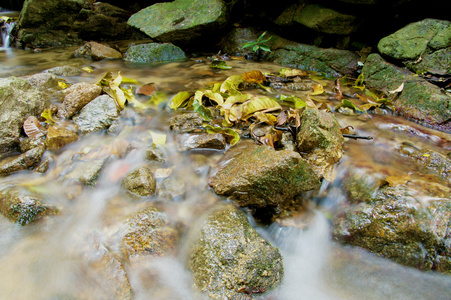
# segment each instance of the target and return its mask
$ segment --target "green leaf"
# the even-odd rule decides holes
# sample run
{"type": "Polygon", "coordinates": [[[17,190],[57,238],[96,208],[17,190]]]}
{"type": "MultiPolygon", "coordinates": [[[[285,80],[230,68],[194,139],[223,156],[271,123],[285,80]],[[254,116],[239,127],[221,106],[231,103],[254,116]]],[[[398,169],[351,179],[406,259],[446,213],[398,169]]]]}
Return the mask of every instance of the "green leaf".
{"type": "Polygon", "coordinates": [[[202,126],[206,129],[207,129],[207,133],[211,134],[218,133],[224,135],[231,146],[237,144],[240,138],[239,134],[234,130],[230,128],[224,128],[216,126],[214,127],[210,125],[206,124],[202,126]]]}
{"type": "Polygon", "coordinates": [[[291,96],[287,96],[282,94],[281,96],[280,94],[280,100],[283,101],[289,102],[294,104],[294,107],[297,109],[301,109],[305,107],[306,107],[306,102],[303,100],[295,96],[289,95],[291,96]]]}
{"type": "Polygon", "coordinates": [[[270,48],[269,47],[264,45],[260,45],[260,49],[267,52],[271,52],[270,48]]]}
{"type": "Polygon", "coordinates": [[[193,93],[185,91],[182,91],[175,95],[172,99],[169,106],[170,108],[175,110],[179,108],[185,107],[188,103],[189,98],[193,95],[193,93]]]}
{"type": "Polygon", "coordinates": [[[202,97],[204,96],[204,92],[202,91],[196,91],[194,96],[193,107],[194,111],[198,113],[203,117],[205,121],[211,121],[213,118],[210,110],[205,107],[202,103],[202,97]]]}
{"type": "Polygon", "coordinates": [[[345,99],[343,99],[341,105],[340,105],[335,109],[338,109],[340,107],[345,107],[350,108],[356,111],[363,112],[365,112],[366,111],[362,110],[355,105],[352,101],[345,99]]]}
{"type": "Polygon", "coordinates": [[[353,87],[361,90],[362,92],[365,88],[365,86],[363,82],[364,82],[364,75],[365,74],[361,73],[356,80],[354,85],[353,87]]]}
{"type": "Polygon", "coordinates": [[[232,67],[227,65],[226,61],[216,60],[211,62],[210,67],[220,69],[232,69],[232,67]]]}

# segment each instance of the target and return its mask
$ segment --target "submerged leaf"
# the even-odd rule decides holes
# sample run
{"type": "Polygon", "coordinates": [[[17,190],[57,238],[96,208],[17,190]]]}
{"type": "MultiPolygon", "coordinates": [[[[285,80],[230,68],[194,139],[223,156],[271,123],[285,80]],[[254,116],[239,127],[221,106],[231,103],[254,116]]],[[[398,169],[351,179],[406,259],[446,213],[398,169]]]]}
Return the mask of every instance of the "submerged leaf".
{"type": "Polygon", "coordinates": [[[411,179],[409,174],[405,175],[399,176],[389,176],[384,179],[383,184],[387,184],[391,187],[394,187],[398,185],[402,185],[408,183],[406,182],[411,181],[411,179]]]}
{"type": "Polygon", "coordinates": [[[306,76],[308,75],[305,71],[297,69],[283,68],[282,67],[279,71],[280,76],[289,77],[301,76],[306,76]]]}
{"type": "Polygon", "coordinates": [[[155,85],[151,83],[140,86],[140,87],[137,88],[136,93],[139,94],[145,95],[147,96],[151,96],[155,91],[155,85]]]}
{"type": "Polygon", "coordinates": [[[320,84],[316,84],[314,85],[313,86],[313,92],[309,94],[312,95],[319,95],[323,93],[324,93],[324,89],[322,85],[320,84]]]}
{"type": "Polygon", "coordinates": [[[165,144],[167,139],[166,134],[160,133],[151,130],[148,132],[150,132],[152,139],[154,147],[156,145],[163,145],[165,144]]]}
{"type": "Polygon", "coordinates": [[[84,66],[86,67],[82,67],[81,70],[83,70],[85,72],[90,73],[94,72],[93,68],[89,66],[84,66]]]}
{"type": "Polygon", "coordinates": [[[210,66],[211,68],[224,69],[232,69],[232,67],[227,65],[226,61],[219,60],[215,60],[211,62],[210,66]]]}
{"type": "Polygon", "coordinates": [[[266,77],[262,72],[257,70],[252,70],[254,71],[247,72],[242,74],[241,76],[244,81],[248,83],[260,83],[260,84],[266,81],[266,77]]]}
{"type": "Polygon", "coordinates": [[[210,125],[206,124],[202,125],[206,130],[207,128],[207,133],[211,134],[218,133],[225,135],[226,140],[228,141],[231,146],[235,145],[239,141],[240,137],[238,133],[234,130],[230,128],[224,128],[216,126],[214,127],[210,125]]]}

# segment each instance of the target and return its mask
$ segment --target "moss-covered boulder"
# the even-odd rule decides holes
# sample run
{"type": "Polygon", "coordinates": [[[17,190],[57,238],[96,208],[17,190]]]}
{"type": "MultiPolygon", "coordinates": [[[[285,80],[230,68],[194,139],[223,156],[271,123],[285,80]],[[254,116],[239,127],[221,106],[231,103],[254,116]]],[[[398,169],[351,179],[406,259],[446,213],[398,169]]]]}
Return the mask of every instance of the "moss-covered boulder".
{"type": "Polygon", "coordinates": [[[122,181],[122,186],[130,192],[137,195],[142,196],[150,196],[155,194],[156,190],[156,181],[154,177],[151,169],[147,166],[143,166],[126,175],[122,181]]]}
{"type": "Polygon", "coordinates": [[[211,299],[252,299],[252,293],[263,293],[274,288],[281,282],[284,273],[282,257],[278,249],[262,238],[258,234],[249,224],[244,214],[232,205],[228,204],[220,207],[208,216],[201,226],[200,230],[190,248],[188,262],[193,275],[195,285],[200,291],[206,293],[211,299]]]}
{"type": "Polygon", "coordinates": [[[383,54],[396,59],[407,60],[418,60],[422,56],[436,50],[449,47],[451,46],[451,22],[444,20],[425,19],[425,20],[409,24],[403,28],[388,36],[380,40],[378,44],[378,50],[383,54]]]}
{"type": "Polygon", "coordinates": [[[125,54],[125,60],[130,62],[143,63],[161,62],[168,61],[175,61],[182,60],[186,59],[186,56],[182,49],[172,44],[168,43],[151,43],[145,44],[131,45],[125,54]]]}
{"type": "Polygon", "coordinates": [[[443,199],[423,203],[412,197],[415,192],[407,187],[401,185],[396,187],[386,187],[379,190],[370,203],[363,202],[350,206],[334,220],[334,239],[349,244],[367,249],[380,256],[389,258],[401,264],[425,270],[438,270],[444,272],[451,273],[451,252],[449,247],[451,240],[449,233],[449,227],[451,223],[451,199],[443,199]]]}
{"type": "Polygon", "coordinates": [[[327,49],[305,44],[291,42],[277,36],[273,35],[273,38],[267,43],[273,51],[267,56],[268,60],[272,61],[277,64],[297,68],[304,70],[314,71],[332,76],[338,76],[341,74],[355,74],[359,67],[358,66],[359,56],[355,53],[351,51],[335,49],[331,48],[327,49]]]}
{"type": "Polygon", "coordinates": [[[128,259],[132,259],[138,256],[148,255],[155,256],[160,256],[174,253],[176,245],[179,239],[179,232],[173,227],[170,224],[168,216],[163,212],[153,207],[149,207],[139,211],[135,214],[126,222],[123,237],[121,243],[123,252],[128,259]]]}
{"type": "Polygon", "coordinates": [[[312,169],[308,162],[301,157],[298,153],[290,150],[283,150],[277,151],[268,146],[260,146],[253,144],[249,144],[246,148],[242,148],[238,154],[228,161],[210,180],[209,184],[218,195],[230,196],[242,206],[264,207],[267,206],[277,206],[288,200],[292,200],[294,196],[306,191],[312,190],[320,186],[320,181],[318,176],[312,169]]]}
{"type": "Polygon", "coordinates": [[[161,42],[184,43],[204,37],[213,31],[217,31],[225,26],[227,21],[226,7],[223,1],[219,0],[177,0],[172,2],[158,3],[148,7],[138,12],[130,17],[128,24],[140,30],[152,38],[154,38],[161,42]]]}
{"type": "Polygon", "coordinates": [[[332,172],[334,165],[340,160],[343,154],[343,147],[344,139],[341,133],[339,124],[334,115],[329,112],[306,108],[301,115],[301,124],[297,136],[297,145],[299,151],[303,154],[303,158],[306,159],[317,175],[330,181],[334,180],[332,172]]]}
{"type": "Polygon", "coordinates": [[[46,216],[57,213],[57,209],[51,205],[47,204],[37,196],[30,193],[28,191],[13,187],[0,191],[0,213],[10,220],[18,224],[23,225],[29,224],[46,216]]]}
{"type": "Polygon", "coordinates": [[[445,131],[451,131],[451,96],[441,91],[439,87],[431,83],[409,71],[391,64],[386,61],[378,54],[369,54],[362,71],[365,77],[365,84],[370,87],[385,91],[392,91],[397,89],[403,84],[403,89],[397,96],[393,102],[396,112],[403,116],[410,118],[422,123],[425,123],[437,129],[445,131]]]}

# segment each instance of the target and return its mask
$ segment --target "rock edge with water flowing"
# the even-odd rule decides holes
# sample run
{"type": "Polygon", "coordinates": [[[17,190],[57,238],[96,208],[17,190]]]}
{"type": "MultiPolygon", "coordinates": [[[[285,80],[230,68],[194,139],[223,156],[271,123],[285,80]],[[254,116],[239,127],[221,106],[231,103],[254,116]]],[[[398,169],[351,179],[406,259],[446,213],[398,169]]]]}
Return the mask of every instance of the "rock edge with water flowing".
{"type": "Polygon", "coordinates": [[[198,289],[214,299],[252,299],[252,294],[263,293],[274,288],[281,282],[284,273],[282,257],[278,249],[260,237],[256,231],[249,224],[244,214],[232,205],[228,204],[219,207],[204,220],[197,238],[193,243],[189,251],[189,266],[193,274],[195,284],[198,289]]]}

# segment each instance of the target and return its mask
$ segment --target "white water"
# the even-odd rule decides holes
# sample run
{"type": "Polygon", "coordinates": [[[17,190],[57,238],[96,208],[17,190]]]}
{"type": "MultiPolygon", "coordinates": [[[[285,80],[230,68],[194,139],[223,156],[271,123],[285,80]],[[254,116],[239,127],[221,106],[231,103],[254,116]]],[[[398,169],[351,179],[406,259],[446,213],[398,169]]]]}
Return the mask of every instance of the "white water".
{"type": "Polygon", "coordinates": [[[5,23],[1,28],[2,47],[0,47],[0,50],[5,50],[10,48],[10,36],[11,32],[14,27],[16,23],[17,22],[8,22],[10,23],[5,23]]]}

